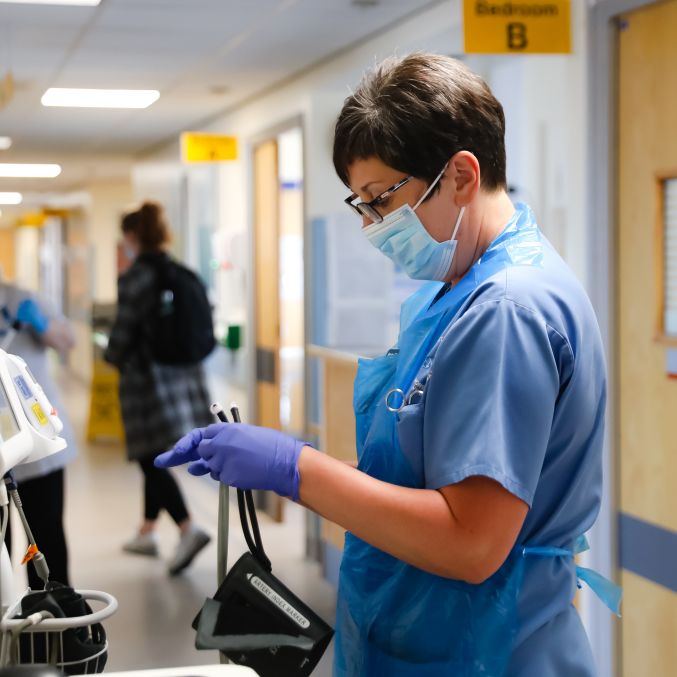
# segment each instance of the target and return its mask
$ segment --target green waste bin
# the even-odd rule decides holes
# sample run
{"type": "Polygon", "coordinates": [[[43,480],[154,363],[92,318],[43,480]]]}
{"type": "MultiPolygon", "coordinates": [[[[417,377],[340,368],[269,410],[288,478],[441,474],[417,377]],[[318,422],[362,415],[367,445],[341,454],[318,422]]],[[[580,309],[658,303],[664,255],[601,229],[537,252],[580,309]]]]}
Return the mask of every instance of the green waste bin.
{"type": "Polygon", "coordinates": [[[227,331],[223,344],[229,350],[233,352],[239,350],[242,346],[242,329],[241,325],[229,325],[227,331]]]}

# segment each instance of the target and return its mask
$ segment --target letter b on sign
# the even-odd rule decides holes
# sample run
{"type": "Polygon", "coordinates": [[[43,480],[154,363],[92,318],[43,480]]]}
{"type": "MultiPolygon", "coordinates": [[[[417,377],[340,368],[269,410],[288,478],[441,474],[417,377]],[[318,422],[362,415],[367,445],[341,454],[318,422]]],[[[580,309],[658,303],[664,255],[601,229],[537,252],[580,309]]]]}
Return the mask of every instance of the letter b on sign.
{"type": "Polygon", "coordinates": [[[507,24],[507,38],[508,48],[511,50],[522,50],[526,48],[528,44],[527,35],[527,24],[514,22],[507,24]]]}

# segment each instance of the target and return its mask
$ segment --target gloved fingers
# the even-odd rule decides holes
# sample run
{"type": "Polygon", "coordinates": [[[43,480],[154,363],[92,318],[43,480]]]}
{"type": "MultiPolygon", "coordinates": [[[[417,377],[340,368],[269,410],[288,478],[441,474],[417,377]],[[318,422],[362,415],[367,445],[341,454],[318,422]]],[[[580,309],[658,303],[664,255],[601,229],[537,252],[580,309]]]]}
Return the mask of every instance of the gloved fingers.
{"type": "Polygon", "coordinates": [[[206,462],[211,470],[211,477],[215,480],[229,486],[233,486],[231,481],[232,477],[232,473],[229,468],[234,461],[234,457],[226,452],[227,453],[220,455],[215,455],[206,462]]]}
{"type": "Polygon", "coordinates": [[[220,479],[218,472],[211,470],[207,462],[203,459],[198,459],[197,461],[193,462],[188,465],[187,469],[189,473],[195,476],[202,476],[209,474],[212,479],[218,482],[220,479]]]}
{"type": "Polygon", "coordinates": [[[202,429],[197,428],[191,431],[177,442],[173,449],[157,456],[154,462],[155,467],[166,468],[176,466],[192,461],[196,461],[199,457],[197,451],[197,447],[202,438],[202,429]]]}
{"type": "Polygon", "coordinates": [[[197,448],[197,452],[201,458],[208,460],[212,459],[214,455],[222,446],[217,444],[211,439],[203,439],[199,444],[197,448]]]}
{"type": "Polygon", "coordinates": [[[202,430],[200,427],[192,430],[177,441],[174,446],[174,450],[178,453],[186,453],[197,447],[203,438],[202,430]]]}
{"type": "Polygon", "coordinates": [[[206,440],[213,439],[218,433],[222,431],[227,424],[221,423],[213,423],[206,427],[200,429],[202,432],[202,439],[206,440]]]}
{"type": "Polygon", "coordinates": [[[201,476],[212,472],[207,462],[201,458],[193,462],[188,465],[187,469],[190,474],[196,476],[201,476]]]}
{"type": "Polygon", "coordinates": [[[154,460],[155,467],[162,468],[168,468],[182,465],[188,462],[197,460],[199,456],[196,451],[186,452],[178,452],[174,449],[159,454],[154,460]]]}
{"type": "Polygon", "coordinates": [[[208,461],[202,460],[204,467],[209,474],[212,479],[217,482],[221,482],[220,474],[218,469],[215,469],[213,461],[208,461]]]}
{"type": "Polygon", "coordinates": [[[235,429],[235,424],[228,424],[218,423],[203,429],[203,438],[199,443],[197,451],[201,457],[206,459],[210,459],[220,452],[225,452],[232,433],[235,429]]]}

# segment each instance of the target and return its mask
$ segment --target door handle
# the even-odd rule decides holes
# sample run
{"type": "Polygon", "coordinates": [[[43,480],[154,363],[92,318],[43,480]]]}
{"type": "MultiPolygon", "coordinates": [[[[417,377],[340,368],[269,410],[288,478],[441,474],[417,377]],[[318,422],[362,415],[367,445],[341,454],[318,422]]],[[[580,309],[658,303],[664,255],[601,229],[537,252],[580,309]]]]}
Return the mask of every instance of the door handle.
{"type": "Polygon", "coordinates": [[[276,351],[269,349],[258,347],[256,349],[256,377],[257,381],[274,384],[277,382],[276,375],[276,351]]]}

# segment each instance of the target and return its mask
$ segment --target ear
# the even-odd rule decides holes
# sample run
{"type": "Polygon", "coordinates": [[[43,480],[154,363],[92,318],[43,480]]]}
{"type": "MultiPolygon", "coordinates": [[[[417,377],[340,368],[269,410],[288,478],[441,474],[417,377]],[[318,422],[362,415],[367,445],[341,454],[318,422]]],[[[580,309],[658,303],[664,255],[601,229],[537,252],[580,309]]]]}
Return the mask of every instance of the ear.
{"type": "Polygon", "coordinates": [[[450,178],[455,191],[455,199],[456,203],[459,207],[468,205],[475,197],[480,189],[480,181],[481,179],[479,162],[474,154],[465,150],[461,150],[450,158],[446,174],[450,178]]]}

